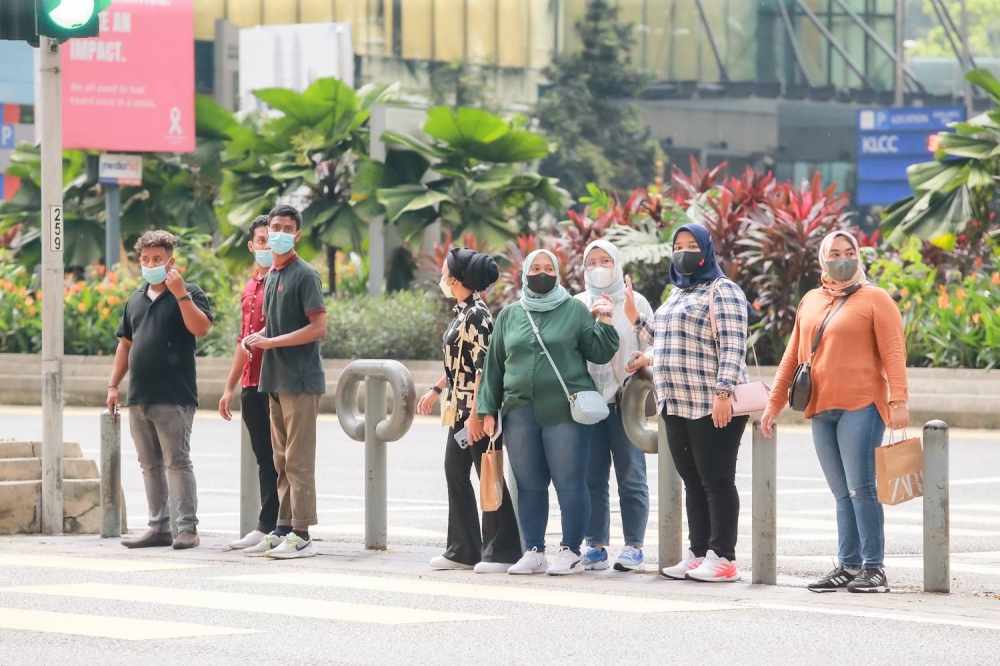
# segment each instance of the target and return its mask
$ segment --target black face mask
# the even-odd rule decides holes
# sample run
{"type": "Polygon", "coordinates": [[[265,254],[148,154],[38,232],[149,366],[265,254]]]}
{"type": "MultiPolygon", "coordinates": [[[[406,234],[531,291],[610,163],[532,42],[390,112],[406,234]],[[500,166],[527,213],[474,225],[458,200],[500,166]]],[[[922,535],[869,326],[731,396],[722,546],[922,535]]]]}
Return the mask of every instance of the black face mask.
{"type": "Polygon", "coordinates": [[[547,294],[555,288],[557,281],[556,276],[545,273],[540,273],[527,276],[527,285],[530,290],[539,296],[547,294]]]}
{"type": "Polygon", "coordinates": [[[674,266],[678,272],[684,275],[692,275],[702,266],[704,259],[704,254],[700,251],[674,251],[672,261],[674,266]]]}

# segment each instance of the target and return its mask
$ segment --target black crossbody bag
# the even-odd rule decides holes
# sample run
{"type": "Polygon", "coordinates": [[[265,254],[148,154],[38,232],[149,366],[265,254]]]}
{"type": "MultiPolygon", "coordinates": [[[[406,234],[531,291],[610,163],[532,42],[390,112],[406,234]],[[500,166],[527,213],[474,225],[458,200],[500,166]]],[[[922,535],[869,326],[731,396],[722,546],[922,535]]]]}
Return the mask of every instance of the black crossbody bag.
{"type": "Polygon", "coordinates": [[[828,316],[817,333],[811,348],[809,359],[805,362],[798,365],[795,371],[788,393],[788,404],[795,411],[804,412],[810,402],[812,393],[811,364],[824,332],[829,323],[850,297],[858,290],[856,289],[846,295],[828,316]]]}

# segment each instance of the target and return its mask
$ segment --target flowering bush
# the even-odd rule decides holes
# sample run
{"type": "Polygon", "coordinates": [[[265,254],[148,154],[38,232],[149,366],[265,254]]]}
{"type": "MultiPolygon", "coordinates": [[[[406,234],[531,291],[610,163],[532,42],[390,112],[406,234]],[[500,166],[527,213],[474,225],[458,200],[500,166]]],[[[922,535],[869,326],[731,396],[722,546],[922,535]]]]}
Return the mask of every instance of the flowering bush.
{"type": "Polygon", "coordinates": [[[924,262],[920,242],[915,242],[901,252],[898,258],[880,258],[871,265],[871,277],[897,300],[902,314],[907,345],[908,366],[959,367],[990,369],[1000,367],[1000,272],[981,272],[949,280],[936,268],[924,262]]]}

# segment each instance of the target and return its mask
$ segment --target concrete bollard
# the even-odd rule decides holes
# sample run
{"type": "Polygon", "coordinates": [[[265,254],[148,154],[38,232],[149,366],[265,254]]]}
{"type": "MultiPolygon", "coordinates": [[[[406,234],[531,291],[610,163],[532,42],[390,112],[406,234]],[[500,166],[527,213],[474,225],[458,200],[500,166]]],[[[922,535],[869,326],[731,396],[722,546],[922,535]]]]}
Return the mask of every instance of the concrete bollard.
{"type": "Polygon", "coordinates": [[[949,426],[941,420],[933,420],[925,424],[923,431],[923,552],[924,592],[950,593],[949,447],[949,426]]]}
{"type": "Polygon", "coordinates": [[[755,420],[752,427],[752,584],[775,585],[777,576],[776,491],[777,461],[776,441],[777,437],[777,427],[771,438],[763,436],[760,420],[755,420]]]}
{"type": "Polygon", "coordinates": [[[365,548],[371,550],[387,550],[387,456],[386,443],[403,437],[412,424],[416,408],[416,395],[412,377],[406,367],[394,360],[358,360],[349,364],[342,373],[337,387],[336,406],[338,419],[345,433],[354,440],[365,442],[366,475],[365,482],[365,548]],[[357,397],[361,381],[365,384],[365,418],[360,417],[357,397]],[[393,412],[386,417],[387,407],[386,382],[393,388],[393,412]]]}
{"type": "Polygon", "coordinates": [[[249,533],[257,528],[261,506],[258,468],[255,455],[252,448],[248,430],[241,417],[240,479],[240,519],[239,532],[241,536],[249,533]]]}
{"type": "Polygon", "coordinates": [[[668,446],[665,424],[661,416],[657,418],[657,431],[646,427],[647,419],[645,409],[647,396],[654,388],[652,381],[634,376],[627,384],[622,398],[621,413],[624,428],[632,444],[645,453],[657,454],[658,476],[657,501],[658,509],[658,530],[659,548],[658,557],[661,569],[679,562],[683,555],[684,545],[682,519],[683,513],[682,484],[668,446]]]}
{"type": "Polygon", "coordinates": [[[121,426],[120,417],[111,415],[107,409],[101,413],[100,421],[101,443],[101,538],[114,538],[121,537],[125,523],[124,506],[121,485],[121,426]]]}

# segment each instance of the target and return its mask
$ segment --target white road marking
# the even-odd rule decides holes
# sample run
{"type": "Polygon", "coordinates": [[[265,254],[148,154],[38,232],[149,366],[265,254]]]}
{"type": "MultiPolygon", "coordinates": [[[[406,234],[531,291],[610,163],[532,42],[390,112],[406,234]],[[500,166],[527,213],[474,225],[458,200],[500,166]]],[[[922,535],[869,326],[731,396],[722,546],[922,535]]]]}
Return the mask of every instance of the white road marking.
{"type": "Polygon", "coordinates": [[[523,603],[591,610],[638,613],[678,612],[740,610],[739,606],[725,604],[573,592],[534,588],[519,584],[509,586],[456,583],[442,580],[447,574],[429,574],[435,579],[413,580],[396,578],[304,572],[221,577],[222,580],[255,582],[278,586],[295,585],[328,587],[457,598],[523,603]]]}
{"type": "Polygon", "coordinates": [[[921,615],[913,615],[872,611],[863,611],[826,607],[818,605],[806,606],[787,604],[765,603],[747,604],[757,608],[785,611],[848,616],[925,624],[958,626],[983,629],[1000,630],[1000,622],[965,620],[949,617],[932,617],[921,615]]]}
{"type": "Polygon", "coordinates": [[[271,594],[258,595],[205,590],[89,583],[78,584],[30,586],[7,588],[0,588],[0,592],[10,593],[159,604],[183,607],[269,614],[284,616],[391,625],[493,620],[500,618],[490,616],[385,606],[374,604],[361,604],[311,599],[298,597],[291,600],[271,594]]]}
{"type": "Polygon", "coordinates": [[[62,634],[134,641],[260,633],[252,630],[174,622],[55,612],[0,608],[0,629],[62,634]]]}
{"type": "Polygon", "coordinates": [[[88,557],[56,556],[48,556],[33,554],[20,554],[0,553],[0,567],[10,566],[76,570],[84,571],[125,572],[182,570],[205,568],[209,568],[213,565],[170,562],[146,561],[135,559],[96,558],[88,557]]]}

